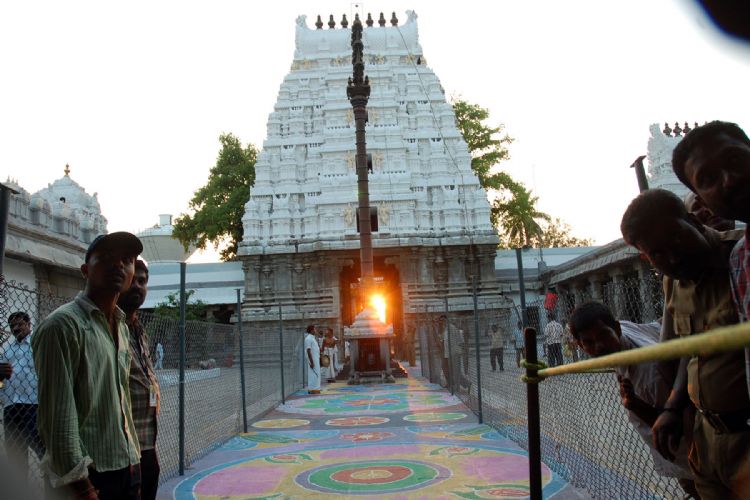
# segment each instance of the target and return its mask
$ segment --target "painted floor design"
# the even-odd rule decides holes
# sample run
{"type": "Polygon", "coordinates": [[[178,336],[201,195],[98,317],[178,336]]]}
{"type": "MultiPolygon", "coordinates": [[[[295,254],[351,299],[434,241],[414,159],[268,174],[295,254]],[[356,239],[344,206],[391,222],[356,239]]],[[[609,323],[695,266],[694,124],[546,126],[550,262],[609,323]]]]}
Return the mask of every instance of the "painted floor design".
{"type": "MultiPolygon", "coordinates": [[[[472,413],[456,399],[438,387],[415,380],[399,384],[362,386],[328,385],[321,396],[296,395],[252,425],[253,431],[233,438],[191,468],[190,475],[167,482],[161,487],[159,497],[182,500],[285,499],[329,498],[333,496],[366,499],[441,499],[528,498],[528,468],[526,452],[488,426],[478,424],[472,413]]],[[[545,466],[543,470],[544,498],[582,498],[567,483],[545,466]]]]}

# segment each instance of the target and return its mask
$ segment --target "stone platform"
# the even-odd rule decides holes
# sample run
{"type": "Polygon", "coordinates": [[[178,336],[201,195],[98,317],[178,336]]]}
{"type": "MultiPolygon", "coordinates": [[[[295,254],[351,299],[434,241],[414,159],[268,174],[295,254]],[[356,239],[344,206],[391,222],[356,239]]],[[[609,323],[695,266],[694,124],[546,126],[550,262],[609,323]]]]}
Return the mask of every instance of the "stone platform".
{"type": "MultiPolygon", "coordinates": [[[[252,432],[234,437],[208,456],[194,464],[187,476],[171,480],[160,488],[159,499],[253,499],[329,498],[333,496],[369,499],[528,498],[528,465],[526,452],[490,427],[478,424],[474,416],[459,400],[442,389],[419,378],[411,377],[393,384],[350,386],[340,383],[324,386],[323,394],[315,396],[299,393],[252,425],[252,432]]],[[[543,465],[544,498],[583,498],[583,496],[543,465]]]]}

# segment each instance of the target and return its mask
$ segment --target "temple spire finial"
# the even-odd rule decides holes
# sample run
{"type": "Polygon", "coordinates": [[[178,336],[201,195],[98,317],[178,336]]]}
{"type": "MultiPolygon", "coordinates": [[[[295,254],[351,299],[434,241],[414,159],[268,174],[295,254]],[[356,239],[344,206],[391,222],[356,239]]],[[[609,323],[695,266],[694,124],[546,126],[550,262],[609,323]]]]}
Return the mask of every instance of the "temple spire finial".
{"type": "Polygon", "coordinates": [[[368,13],[366,21],[366,24],[368,27],[372,27],[374,23],[373,19],[372,18],[371,13],[368,13]]]}
{"type": "Polygon", "coordinates": [[[320,15],[317,15],[317,20],[315,24],[316,28],[316,29],[321,30],[323,27],[323,23],[320,15]]]}
{"type": "Polygon", "coordinates": [[[69,176],[70,170],[69,164],[66,163],[64,171],[64,175],[67,176],[69,176]]]}
{"type": "MultiPolygon", "coordinates": [[[[341,23],[342,28],[346,29],[347,28],[349,23],[348,22],[346,15],[347,14],[343,14],[343,17],[341,23]]],[[[358,14],[355,15],[358,17],[358,14]]]]}
{"type": "Polygon", "coordinates": [[[396,16],[395,10],[393,13],[392,11],[392,17],[390,21],[392,26],[398,26],[398,19],[396,16]]]}
{"type": "Polygon", "coordinates": [[[386,20],[382,11],[380,14],[380,16],[378,22],[379,26],[381,27],[385,27],[386,23],[386,20]]]}
{"type": "Polygon", "coordinates": [[[329,29],[334,29],[336,24],[334,20],[334,18],[332,14],[329,17],[329,21],[328,23],[329,29]]]}

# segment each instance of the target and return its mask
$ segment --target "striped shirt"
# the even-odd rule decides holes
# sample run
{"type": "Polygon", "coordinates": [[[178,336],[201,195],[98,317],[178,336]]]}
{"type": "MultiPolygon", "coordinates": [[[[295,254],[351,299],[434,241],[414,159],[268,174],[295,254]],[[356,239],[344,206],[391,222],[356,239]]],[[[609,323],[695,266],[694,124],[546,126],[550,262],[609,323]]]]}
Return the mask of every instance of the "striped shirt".
{"type": "Polygon", "coordinates": [[[562,343],[564,332],[563,328],[561,324],[555,320],[551,320],[546,326],[544,330],[544,344],[549,345],[558,343],[562,343]]]}
{"type": "MultiPolygon", "coordinates": [[[[737,311],[741,321],[748,321],[750,318],[750,226],[746,226],[745,236],[739,240],[730,255],[730,274],[732,286],[733,298],[737,307],[737,311]]],[[[750,395],[750,348],[745,348],[745,361],[746,379],[748,387],[748,392],[750,395]]]]}
{"type": "Polygon", "coordinates": [[[140,463],[140,451],[131,413],[128,383],[131,359],[128,338],[129,334],[121,309],[115,308],[115,316],[118,327],[118,340],[116,346],[104,314],[84,293],[79,293],[75,300],[58,308],[39,326],[32,340],[33,353],[39,379],[38,429],[47,450],[43,463],[50,476],[53,486],[57,487],[87,478],[89,466],[100,472],[117,470],[140,463]]]}

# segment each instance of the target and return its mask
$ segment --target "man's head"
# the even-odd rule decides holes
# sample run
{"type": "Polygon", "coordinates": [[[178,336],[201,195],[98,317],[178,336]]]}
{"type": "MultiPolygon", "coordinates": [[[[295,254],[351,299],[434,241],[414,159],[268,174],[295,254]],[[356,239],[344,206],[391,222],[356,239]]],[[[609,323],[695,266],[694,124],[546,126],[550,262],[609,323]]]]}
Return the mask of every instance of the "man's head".
{"type": "Polygon", "coordinates": [[[149,275],[147,265],[143,260],[137,259],[134,266],[135,270],[133,278],[130,287],[118,297],[118,305],[126,314],[130,315],[140,308],[145,300],[147,293],[147,287],[149,275]]]}
{"type": "Polygon", "coordinates": [[[26,312],[18,311],[11,314],[8,318],[8,323],[12,333],[18,342],[20,342],[30,334],[31,328],[31,323],[29,315],[26,312]]]}
{"type": "Polygon", "coordinates": [[[326,329],[325,336],[329,338],[331,338],[334,336],[334,332],[332,328],[328,327],[326,329]]]}
{"type": "Polygon", "coordinates": [[[685,197],[683,201],[688,212],[693,214],[701,224],[712,228],[718,231],[727,231],[735,228],[735,221],[724,218],[715,214],[711,211],[697,194],[691,191],[685,197]]]}
{"type": "Polygon", "coordinates": [[[728,219],[750,222],[750,140],[743,130],[734,123],[715,121],[694,129],[674,148],[672,159],[673,169],[679,180],[700,196],[713,213],[728,219]]]}
{"type": "Polygon", "coordinates": [[[694,215],[688,213],[682,201],[671,192],[660,189],[651,189],[643,192],[630,203],[622,218],[621,231],[625,242],[635,247],[646,256],[653,266],[661,272],[674,279],[697,279],[702,275],[711,259],[713,248],[706,237],[704,228],[694,215]]]}
{"type": "Polygon", "coordinates": [[[315,326],[311,324],[307,326],[306,331],[308,333],[315,334],[315,326]]]}
{"type": "Polygon", "coordinates": [[[569,327],[571,335],[575,338],[580,347],[588,354],[593,357],[601,356],[618,352],[621,348],[620,340],[621,332],[620,324],[615,319],[609,309],[603,304],[596,302],[589,302],[576,307],[569,318],[569,327]]]}
{"type": "Polygon", "coordinates": [[[138,255],[143,251],[143,247],[139,239],[131,233],[123,232],[116,232],[98,236],[90,244],[85,256],[85,262],[81,267],[81,271],[86,281],[86,289],[88,293],[120,294],[129,288],[135,271],[135,261],[138,255]]]}

